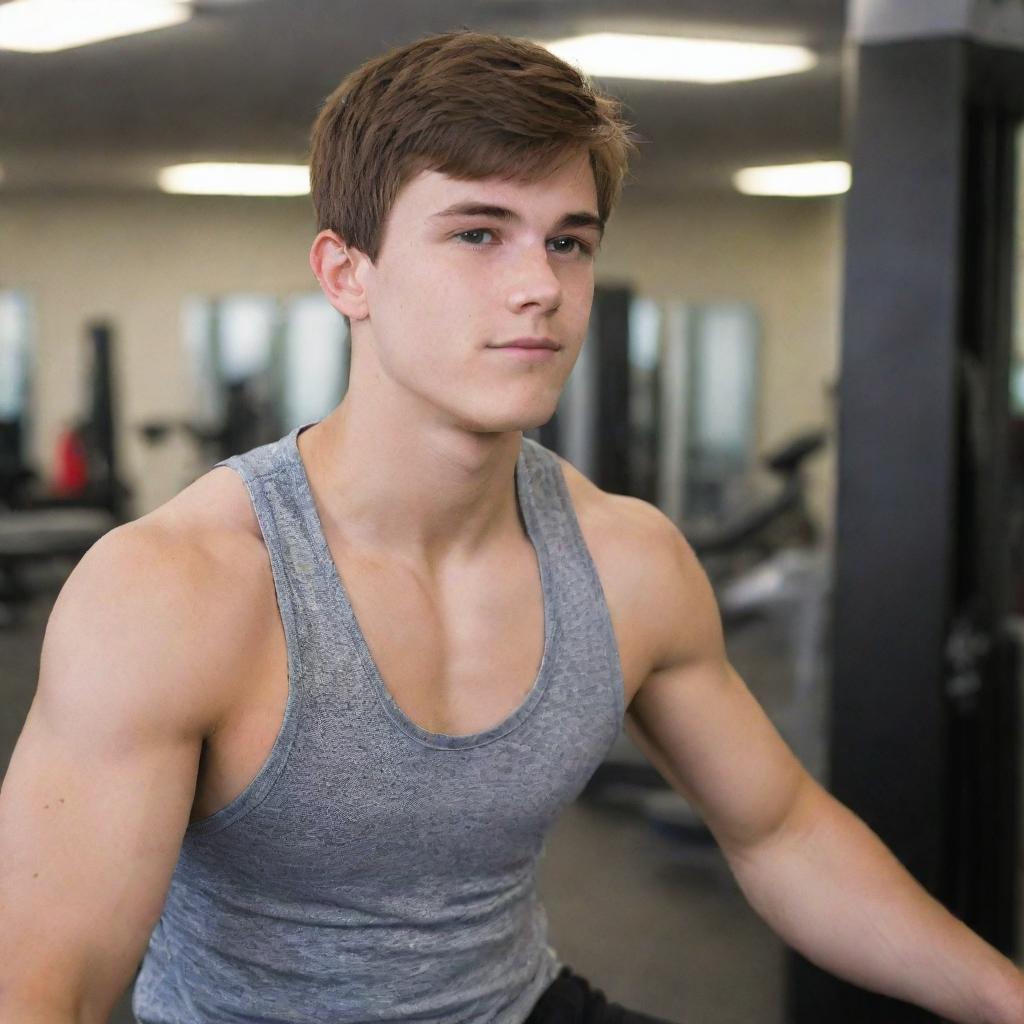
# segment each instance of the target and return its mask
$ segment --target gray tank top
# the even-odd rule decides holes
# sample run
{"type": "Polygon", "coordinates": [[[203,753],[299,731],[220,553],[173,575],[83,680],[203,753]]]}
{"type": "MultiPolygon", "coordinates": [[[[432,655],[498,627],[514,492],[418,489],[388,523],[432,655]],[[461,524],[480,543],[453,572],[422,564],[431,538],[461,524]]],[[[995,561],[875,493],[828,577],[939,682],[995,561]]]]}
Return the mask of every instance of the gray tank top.
{"type": "Polygon", "coordinates": [[[536,894],[535,877],[546,833],[563,807],[577,796],[613,743],[622,725],[624,694],[619,658],[602,588],[580,531],[560,467],[551,451],[524,437],[514,474],[520,514],[537,555],[543,592],[545,637],[539,673],[520,707],[490,729],[471,735],[436,735],[405,716],[379,675],[327,545],[296,443],[298,427],[283,439],[222,462],[240,474],[248,489],[269,555],[287,646],[289,691],[283,723],[268,759],[247,789],[221,811],[188,826],[160,920],[153,931],[134,990],[133,1009],[141,1024],[254,1024],[261,1022],[348,1024],[379,1021],[520,1024],[562,965],[547,940],[547,919],[536,894]]]}

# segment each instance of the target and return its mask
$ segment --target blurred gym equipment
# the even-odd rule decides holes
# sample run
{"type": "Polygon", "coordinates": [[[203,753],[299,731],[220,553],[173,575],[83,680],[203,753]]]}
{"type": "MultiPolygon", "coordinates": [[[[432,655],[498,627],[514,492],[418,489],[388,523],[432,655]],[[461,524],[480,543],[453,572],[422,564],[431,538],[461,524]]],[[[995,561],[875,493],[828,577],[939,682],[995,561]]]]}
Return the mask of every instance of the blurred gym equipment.
{"type": "Polygon", "coordinates": [[[203,471],[215,463],[277,439],[285,430],[271,403],[260,399],[250,378],[226,382],[223,387],[223,413],[220,423],[213,426],[187,419],[148,421],[137,427],[147,445],[154,447],[161,445],[175,432],[181,433],[196,446],[203,471]]]}
{"type": "MultiPolygon", "coordinates": [[[[809,458],[826,447],[827,436],[824,430],[814,430],[802,433],[763,457],[762,464],[772,474],[782,479],[776,491],[755,502],[715,529],[688,533],[688,539],[718,591],[749,568],[784,550],[812,547],[819,541],[819,529],[808,507],[804,467],[809,458]]],[[[743,614],[743,600],[738,598],[736,607],[722,607],[723,615],[743,614]]]]}
{"type": "Polygon", "coordinates": [[[114,376],[112,366],[113,332],[107,323],[95,323],[88,326],[91,365],[88,394],[89,414],[75,431],[84,463],[84,484],[77,493],[55,493],[43,487],[38,473],[23,460],[21,421],[4,421],[0,426],[0,628],[18,623],[26,601],[46,585],[33,570],[47,563],[77,561],[99,537],[124,520],[130,492],[118,477],[114,376]]]}

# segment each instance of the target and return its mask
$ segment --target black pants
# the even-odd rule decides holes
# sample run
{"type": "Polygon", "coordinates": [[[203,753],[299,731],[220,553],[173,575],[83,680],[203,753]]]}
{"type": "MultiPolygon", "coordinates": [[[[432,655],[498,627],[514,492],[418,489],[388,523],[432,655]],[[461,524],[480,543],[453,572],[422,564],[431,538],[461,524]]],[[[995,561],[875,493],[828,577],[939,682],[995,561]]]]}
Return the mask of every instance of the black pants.
{"type": "Polygon", "coordinates": [[[558,976],[544,992],[532,1010],[525,1024],[670,1024],[656,1018],[628,1010],[618,1004],[608,1002],[603,992],[590,986],[586,980],[573,972],[569,967],[563,967],[558,976]]]}

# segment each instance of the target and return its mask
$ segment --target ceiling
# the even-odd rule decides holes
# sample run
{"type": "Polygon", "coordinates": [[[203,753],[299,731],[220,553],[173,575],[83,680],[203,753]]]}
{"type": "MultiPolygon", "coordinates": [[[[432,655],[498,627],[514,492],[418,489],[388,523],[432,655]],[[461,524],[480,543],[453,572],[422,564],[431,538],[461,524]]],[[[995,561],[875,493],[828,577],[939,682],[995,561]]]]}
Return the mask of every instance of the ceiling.
{"type": "Polygon", "coordinates": [[[842,157],[840,71],[845,1],[837,0],[196,0],[193,20],[180,26],[51,54],[0,53],[0,161],[6,174],[0,194],[98,189],[153,189],[157,169],[171,162],[230,159],[304,163],[309,128],[320,103],[344,75],[364,59],[427,33],[462,27],[548,39],[583,31],[610,29],[806,44],[817,51],[821,62],[811,72],[760,81],[712,86],[610,81],[601,84],[622,98],[643,142],[630,191],[654,196],[729,188],[730,172],[744,165],[842,157]]]}

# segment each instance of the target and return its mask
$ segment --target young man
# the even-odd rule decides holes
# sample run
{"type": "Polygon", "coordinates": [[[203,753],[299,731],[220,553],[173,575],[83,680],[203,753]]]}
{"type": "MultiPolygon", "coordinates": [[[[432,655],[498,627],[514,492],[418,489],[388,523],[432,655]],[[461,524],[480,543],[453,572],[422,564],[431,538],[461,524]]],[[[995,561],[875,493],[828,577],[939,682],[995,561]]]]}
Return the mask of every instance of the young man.
{"type": "Polygon", "coordinates": [[[427,39],[373,61],[350,76],[327,102],[313,133],[312,175],[319,227],[310,262],[328,301],[351,321],[353,352],[350,392],[331,416],[216,468],[163,507],[99,541],[64,585],[47,628],[38,690],[0,799],[0,1023],[101,1022],[145,955],[133,1002],[140,1022],[483,1022],[643,1020],[609,1004],[550,950],[533,880],[544,833],[604,757],[623,720],[670,781],[702,810],[749,900],[782,937],[814,961],[857,983],[914,1001],[958,1022],[1024,1022],[1024,986],[1015,968],[922,891],[866,827],[819,788],[794,759],[726,659],[715,602],[696,558],[674,526],[650,504],[601,492],[570,466],[521,434],[550,418],[584,338],[594,283],[594,256],[624,173],[628,139],[613,102],[595,95],[576,71],[528,42],[461,32],[427,39]]]}

